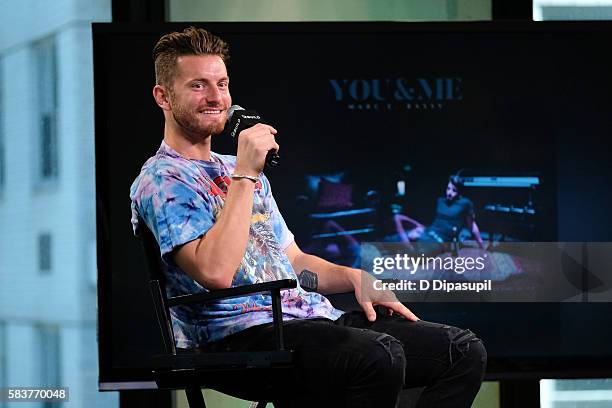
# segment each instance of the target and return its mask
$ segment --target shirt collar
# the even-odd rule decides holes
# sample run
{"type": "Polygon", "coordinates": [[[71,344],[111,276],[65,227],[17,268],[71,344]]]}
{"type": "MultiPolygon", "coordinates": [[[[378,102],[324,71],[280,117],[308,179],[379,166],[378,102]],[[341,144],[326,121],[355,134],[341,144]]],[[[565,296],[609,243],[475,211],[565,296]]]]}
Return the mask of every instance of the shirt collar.
{"type": "Polygon", "coordinates": [[[163,155],[175,158],[181,158],[187,160],[204,164],[216,164],[215,156],[214,158],[215,153],[211,151],[210,153],[211,157],[211,161],[192,159],[186,158],[176,151],[165,142],[165,140],[162,140],[161,144],[157,152],[158,155],[163,155]]]}

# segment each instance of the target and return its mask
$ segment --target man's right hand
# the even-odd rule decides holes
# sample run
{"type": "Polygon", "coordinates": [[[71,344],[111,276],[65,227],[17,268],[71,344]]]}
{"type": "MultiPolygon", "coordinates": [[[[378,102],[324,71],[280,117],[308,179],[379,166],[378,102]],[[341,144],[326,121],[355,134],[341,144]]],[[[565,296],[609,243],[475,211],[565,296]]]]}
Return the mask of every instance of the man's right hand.
{"type": "Polygon", "coordinates": [[[263,170],[267,153],[272,149],[279,150],[279,145],[275,142],[276,129],[266,124],[259,123],[251,127],[240,132],[238,140],[238,144],[235,174],[242,174],[252,176],[258,176],[263,170]]]}

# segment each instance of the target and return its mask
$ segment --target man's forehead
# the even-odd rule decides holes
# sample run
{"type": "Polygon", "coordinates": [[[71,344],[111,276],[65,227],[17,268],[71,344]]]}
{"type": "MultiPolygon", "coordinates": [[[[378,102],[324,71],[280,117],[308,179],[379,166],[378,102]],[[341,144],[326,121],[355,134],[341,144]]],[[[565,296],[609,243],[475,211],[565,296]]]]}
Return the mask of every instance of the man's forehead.
{"type": "Polygon", "coordinates": [[[198,76],[205,74],[211,76],[221,76],[219,77],[227,76],[227,72],[225,64],[221,56],[209,54],[211,55],[185,55],[177,57],[176,64],[178,76],[190,76],[188,77],[198,76]]]}

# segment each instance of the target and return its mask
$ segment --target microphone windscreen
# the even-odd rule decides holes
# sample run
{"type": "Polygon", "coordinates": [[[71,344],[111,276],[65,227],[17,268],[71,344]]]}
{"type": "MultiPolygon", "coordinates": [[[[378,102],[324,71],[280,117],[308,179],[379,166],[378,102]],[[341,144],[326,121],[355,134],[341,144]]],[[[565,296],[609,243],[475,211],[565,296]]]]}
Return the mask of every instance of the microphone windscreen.
{"type": "Polygon", "coordinates": [[[235,111],[240,110],[245,110],[245,109],[238,105],[233,105],[228,109],[227,116],[228,120],[232,120],[231,119],[235,111]]]}

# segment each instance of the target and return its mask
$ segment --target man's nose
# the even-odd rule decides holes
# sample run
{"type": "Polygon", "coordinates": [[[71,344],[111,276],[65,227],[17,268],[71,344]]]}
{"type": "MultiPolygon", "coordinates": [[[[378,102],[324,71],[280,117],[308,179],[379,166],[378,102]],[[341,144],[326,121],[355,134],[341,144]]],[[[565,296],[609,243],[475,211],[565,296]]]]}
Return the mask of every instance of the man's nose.
{"type": "Polygon", "coordinates": [[[217,86],[210,86],[208,90],[206,97],[207,102],[219,102],[221,99],[221,93],[217,86]]]}

